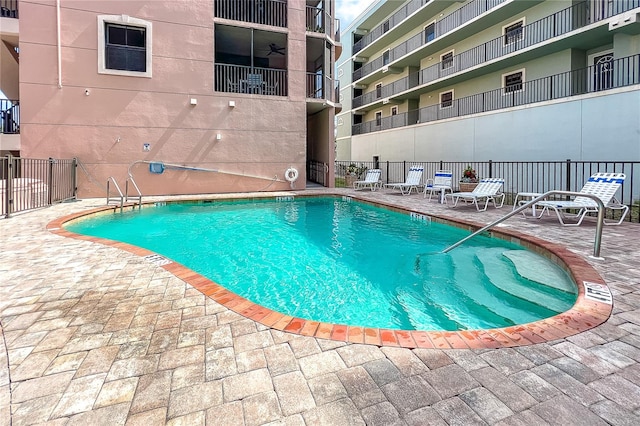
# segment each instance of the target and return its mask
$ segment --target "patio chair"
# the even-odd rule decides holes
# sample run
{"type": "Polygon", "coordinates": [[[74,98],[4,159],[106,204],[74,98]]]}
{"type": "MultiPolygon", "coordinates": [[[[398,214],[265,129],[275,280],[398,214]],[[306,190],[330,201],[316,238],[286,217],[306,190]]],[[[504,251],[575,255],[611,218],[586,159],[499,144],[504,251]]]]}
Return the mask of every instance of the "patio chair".
{"type": "Polygon", "coordinates": [[[442,203],[444,200],[444,195],[446,191],[453,192],[452,187],[452,170],[439,170],[435,172],[433,179],[429,179],[425,182],[424,195],[425,199],[429,191],[429,201],[430,201],[434,192],[439,194],[439,201],[442,203]]]}
{"type": "Polygon", "coordinates": [[[505,194],[500,192],[504,182],[504,178],[483,178],[473,191],[469,192],[460,192],[448,194],[445,194],[445,204],[448,204],[447,199],[450,198],[453,203],[450,207],[455,208],[461,199],[466,203],[471,202],[475,205],[478,211],[486,211],[487,208],[490,201],[493,202],[495,208],[500,208],[504,205],[505,194]],[[484,205],[482,209],[480,208],[479,201],[484,201],[484,205]],[[500,200],[498,205],[497,199],[500,200]]]}
{"type": "Polygon", "coordinates": [[[401,183],[389,183],[384,185],[385,188],[395,189],[400,191],[404,195],[409,195],[414,188],[418,193],[418,188],[422,186],[421,181],[424,168],[423,166],[417,166],[415,165],[410,167],[409,172],[407,175],[406,181],[401,183]]]}
{"type": "Polygon", "coordinates": [[[366,174],[365,179],[360,181],[355,181],[353,185],[354,190],[356,190],[368,187],[371,191],[375,191],[376,187],[381,186],[380,176],[381,176],[381,169],[369,169],[366,174]]]}
{"type": "MultiPolygon", "coordinates": [[[[596,196],[601,200],[605,207],[605,209],[622,210],[621,218],[616,222],[603,222],[608,225],[620,225],[623,221],[629,211],[629,207],[621,203],[615,198],[615,194],[621,186],[625,179],[625,174],[621,173],[595,173],[588,180],[579,192],[596,196]]],[[[571,200],[548,200],[537,202],[534,206],[543,208],[537,218],[542,217],[543,213],[551,208],[555,211],[560,223],[565,226],[579,226],[588,213],[598,213],[598,205],[592,198],[578,196],[571,200]],[[568,218],[576,220],[573,222],[565,222],[568,218]],[[573,210],[577,212],[570,213],[566,210],[573,210]]]]}

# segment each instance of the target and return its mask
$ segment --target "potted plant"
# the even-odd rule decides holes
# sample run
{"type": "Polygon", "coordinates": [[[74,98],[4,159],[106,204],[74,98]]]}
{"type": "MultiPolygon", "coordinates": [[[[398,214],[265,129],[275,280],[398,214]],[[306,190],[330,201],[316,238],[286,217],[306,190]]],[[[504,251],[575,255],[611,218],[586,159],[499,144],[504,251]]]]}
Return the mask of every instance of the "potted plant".
{"type": "Polygon", "coordinates": [[[459,183],[460,191],[463,192],[470,192],[474,190],[477,185],[479,181],[475,169],[473,169],[471,165],[467,165],[463,172],[463,175],[459,183]]]}
{"type": "Polygon", "coordinates": [[[366,166],[358,166],[354,163],[352,163],[346,168],[345,175],[345,183],[346,187],[352,187],[354,182],[362,179],[363,175],[365,174],[368,169],[366,166]]]}

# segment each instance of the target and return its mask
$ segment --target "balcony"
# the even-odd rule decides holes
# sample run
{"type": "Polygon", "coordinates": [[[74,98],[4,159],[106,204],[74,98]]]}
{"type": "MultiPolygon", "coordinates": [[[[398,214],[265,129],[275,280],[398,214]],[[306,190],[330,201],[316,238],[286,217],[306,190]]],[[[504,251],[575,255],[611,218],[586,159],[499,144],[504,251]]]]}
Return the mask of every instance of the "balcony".
{"type": "MultiPolygon", "coordinates": [[[[464,71],[529,48],[542,44],[547,41],[564,35],[593,23],[613,16],[613,11],[595,16],[589,7],[588,2],[582,2],[522,27],[518,33],[508,37],[504,35],[453,56],[452,60],[445,62],[439,62],[431,66],[422,69],[383,87],[379,90],[366,93],[353,99],[353,109],[378,102],[441,79],[454,76],[464,71]]],[[[640,0],[629,0],[618,5],[617,14],[640,6],[640,0]]]]}
{"type": "Polygon", "coordinates": [[[607,66],[600,65],[588,67],[522,83],[517,89],[501,88],[450,101],[445,106],[440,103],[388,117],[381,117],[375,120],[352,125],[352,135],[363,134],[451,118],[515,107],[570,97],[633,85],[640,84],[640,54],[610,61],[607,66]]]}
{"type": "Polygon", "coordinates": [[[20,134],[20,108],[19,101],[17,100],[0,99],[0,133],[5,134],[20,134]]]}
{"type": "Polygon", "coordinates": [[[215,90],[221,92],[273,96],[287,96],[287,70],[223,64],[215,64],[215,90]]]}
{"type": "Polygon", "coordinates": [[[0,0],[0,18],[19,18],[19,13],[18,6],[19,0],[0,0]]]}
{"type": "Polygon", "coordinates": [[[306,31],[311,32],[331,34],[330,33],[331,28],[329,28],[331,21],[331,16],[320,7],[310,6],[306,5],[306,31]]]}
{"type": "Polygon", "coordinates": [[[287,0],[216,0],[214,10],[215,17],[224,19],[287,28],[287,0]]]}
{"type": "MultiPolygon", "coordinates": [[[[407,54],[416,50],[449,32],[450,32],[508,0],[473,0],[450,14],[444,17],[436,22],[432,31],[417,34],[394,48],[390,49],[388,58],[381,56],[365,64],[360,68],[352,73],[352,79],[354,82],[372,73],[381,68],[389,62],[392,62],[407,54]]],[[[373,29],[371,37],[377,38],[383,35],[388,30],[380,32],[373,29]]],[[[403,20],[409,15],[404,11],[397,18],[403,20]]],[[[415,0],[406,6],[414,4],[417,6],[418,0],[415,0]]],[[[365,36],[362,40],[368,37],[365,36]]]]}

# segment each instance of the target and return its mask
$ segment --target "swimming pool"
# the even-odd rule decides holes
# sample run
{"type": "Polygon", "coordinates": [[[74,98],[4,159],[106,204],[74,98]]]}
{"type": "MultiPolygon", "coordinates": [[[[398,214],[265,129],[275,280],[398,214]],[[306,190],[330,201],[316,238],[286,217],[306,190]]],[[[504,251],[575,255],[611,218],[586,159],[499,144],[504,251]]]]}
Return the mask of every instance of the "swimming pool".
{"type": "Polygon", "coordinates": [[[431,221],[425,216],[395,211],[352,200],[333,197],[302,197],[281,199],[218,201],[210,203],[170,203],[114,215],[105,215],[64,225],[68,231],[121,241],[145,248],[180,263],[253,302],[289,316],[319,322],[399,330],[464,330],[506,327],[551,317],[570,308],[577,298],[577,287],[566,272],[547,259],[504,240],[481,236],[446,254],[437,254],[444,248],[466,235],[466,231],[431,221]]]}

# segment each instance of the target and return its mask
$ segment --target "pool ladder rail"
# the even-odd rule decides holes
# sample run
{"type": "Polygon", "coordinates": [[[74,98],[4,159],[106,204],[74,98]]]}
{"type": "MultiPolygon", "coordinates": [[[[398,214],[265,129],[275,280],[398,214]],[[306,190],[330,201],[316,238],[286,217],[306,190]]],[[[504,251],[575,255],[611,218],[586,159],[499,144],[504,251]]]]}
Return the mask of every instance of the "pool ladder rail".
{"type": "Polygon", "coordinates": [[[138,204],[138,208],[141,208],[142,199],[142,195],[132,176],[128,177],[125,183],[125,190],[124,195],[115,178],[110,176],[107,181],[107,190],[106,203],[107,205],[114,204],[119,207],[121,213],[122,213],[124,205],[132,200],[131,203],[134,207],[138,204]],[[129,188],[130,184],[137,194],[129,195],[129,188]],[[114,191],[111,190],[113,185],[114,191]]]}
{"type": "Polygon", "coordinates": [[[511,212],[478,230],[443,250],[441,253],[447,253],[473,237],[484,232],[497,225],[509,218],[517,214],[552,195],[558,195],[577,196],[591,198],[596,202],[598,209],[594,246],[592,258],[599,260],[604,260],[600,255],[602,234],[604,222],[604,215],[605,207],[601,199],[596,195],[580,192],[557,190],[551,190],[521,205],[511,212]]]}

